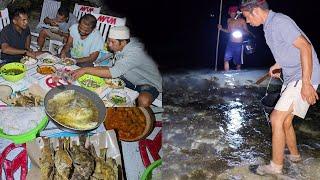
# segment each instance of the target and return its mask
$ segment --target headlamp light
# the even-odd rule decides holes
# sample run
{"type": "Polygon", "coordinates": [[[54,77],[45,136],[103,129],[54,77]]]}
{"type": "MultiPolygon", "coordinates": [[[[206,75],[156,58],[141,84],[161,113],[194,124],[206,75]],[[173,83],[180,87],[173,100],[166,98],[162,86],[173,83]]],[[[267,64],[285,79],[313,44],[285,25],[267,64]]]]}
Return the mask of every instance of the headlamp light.
{"type": "Polygon", "coordinates": [[[234,38],[242,38],[242,36],[243,36],[241,31],[237,30],[233,32],[232,35],[234,38]]]}

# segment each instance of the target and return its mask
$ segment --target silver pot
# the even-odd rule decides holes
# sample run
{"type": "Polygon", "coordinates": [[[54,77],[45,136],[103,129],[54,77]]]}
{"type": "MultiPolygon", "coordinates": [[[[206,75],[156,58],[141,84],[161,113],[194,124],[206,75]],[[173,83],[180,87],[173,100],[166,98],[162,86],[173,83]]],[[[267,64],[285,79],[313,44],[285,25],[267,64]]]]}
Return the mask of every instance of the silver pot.
{"type": "Polygon", "coordinates": [[[104,122],[106,114],[106,109],[104,104],[101,98],[95,93],[79,86],[73,85],[61,85],[50,90],[46,95],[44,99],[44,101],[45,111],[50,120],[61,129],[66,131],[78,133],[86,133],[96,129],[104,122]],[[77,93],[79,93],[85,97],[86,97],[91,100],[98,110],[98,117],[97,124],[95,127],[88,129],[82,130],[70,127],[67,126],[59,122],[53,118],[47,110],[48,101],[53,98],[56,94],[60,93],[67,90],[73,90],[77,93]]]}

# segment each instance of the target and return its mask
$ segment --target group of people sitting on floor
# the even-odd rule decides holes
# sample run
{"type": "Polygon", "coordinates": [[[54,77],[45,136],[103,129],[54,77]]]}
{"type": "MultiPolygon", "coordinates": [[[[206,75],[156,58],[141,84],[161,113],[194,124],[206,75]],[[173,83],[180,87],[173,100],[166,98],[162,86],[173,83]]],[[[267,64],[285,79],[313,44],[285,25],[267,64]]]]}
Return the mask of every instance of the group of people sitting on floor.
{"type": "Polygon", "coordinates": [[[101,50],[103,49],[105,43],[99,30],[96,29],[97,20],[92,14],[87,14],[81,17],[78,22],[77,19],[66,7],[60,7],[54,19],[45,18],[43,23],[56,28],[44,29],[38,29],[39,35],[37,40],[38,46],[38,51],[31,50],[31,34],[30,32],[28,14],[23,8],[17,8],[10,14],[11,23],[2,29],[0,33],[1,53],[1,57],[0,66],[7,63],[14,62],[19,62],[23,56],[28,56],[34,58],[44,52],[42,51],[46,38],[62,41],[64,45],[59,56],[62,58],[70,57],[75,60],[80,68],[71,72],[73,77],[77,78],[84,74],[90,74],[106,78],[120,78],[125,81],[127,87],[139,92],[136,105],[145,107],[150,106],[162,90],[162,79],[160,73],[156,64],[150,56],[145,52],[143,44],[135,38],[130,36],[130,31],[128,27],[124,26],[119,26],[110,28],[107,41],[108,50],[113,53],[116,60],[114,66],[110,67],[104,66],[98,67],[94,67],[94,63],[97,59],[101,50]]]}

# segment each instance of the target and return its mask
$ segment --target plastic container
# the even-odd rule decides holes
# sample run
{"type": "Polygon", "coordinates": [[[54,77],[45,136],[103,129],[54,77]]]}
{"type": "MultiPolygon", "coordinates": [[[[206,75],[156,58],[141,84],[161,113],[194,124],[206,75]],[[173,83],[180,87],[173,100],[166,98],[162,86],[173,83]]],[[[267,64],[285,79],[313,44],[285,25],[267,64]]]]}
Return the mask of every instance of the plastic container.
{"type": "Polygon", "coordinates": [[[267,113],[271,113],[273,110],[276,104],[280,97],[280,93],[278,92],[272,92],[274,93],[269,93],[264,97],[262,98],[261,102],[263,106],[267,113]]]}
{"type": "Polygon", "coordinates": [[[151,180],[155,178],[152,178],[152,174],[153,170],[160,166],[162,163],[162,159],[158,159],[160,160],[155,161],[148,166],[145,170],[140,180],[151,180]]]}
{"type": "Polygon", "coordinates": [[[16,144],[22,144],[26,142],[31,141],[36,138],[40,131],[42,131],[46,126],[48,122],[48,118],[49,117],[45,116],[38,125],[38,126],[31,130],[23,134],[17,135],[8,135],[3,133],[2,129],[0,129],[0,138],[3,138],[8,139],[12,141],[16,144]]]}
{"type": "Polygon", "coordinates": [[[77,80],[81,87],[85,88],[89,90],[94,91],[98,88],[105,85],[106,84],[104,79],[97,76],[92,75],[88,74],[86,74],[82,75],[82,76],[77,79],[79,80],[77,80]],[[88,80],[89,80],[90,80],[97,84],[100,87],[93,87],[89,86],[84,82],[88,80]]]}
{"type": "Polygon", "coordinates": [[[0,74],[5,80],[13,82],[16,82],[24,78],[26,74],[27,67],[23,63],[19,63],[15,62],[14,63],[10,63],[6,64],[0,68],[0,74]],[[21,71],[23,72],[21,73],[16,75],[12,75],[4,73],[5,71],[10,70],[12,69],[22,70],[21,71]]]}

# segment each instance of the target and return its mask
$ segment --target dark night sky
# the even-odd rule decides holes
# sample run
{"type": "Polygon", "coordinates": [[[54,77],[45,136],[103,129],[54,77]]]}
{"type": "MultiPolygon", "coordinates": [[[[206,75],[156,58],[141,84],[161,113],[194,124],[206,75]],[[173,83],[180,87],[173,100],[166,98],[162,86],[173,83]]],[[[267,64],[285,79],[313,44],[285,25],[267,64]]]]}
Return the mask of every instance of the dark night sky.
{"type": "MultiPolygon", "coordinates": [[[[215,51],[217,31],[217,25],[219,14],[219,8],[220,0],[197,0],[193,1],[177,0],[151,0],[147,1],[131,0],[105,0],[106,4],[112,9],[121,14],[127,17],[130,27],[134,34],[142,39],[146,46],[148,51],[157,62],[162,70],[174,69],[183,67],[188,68],[213,68],[215,57],[215,51]],[[209,15],[214,13],[214,18],[209,15]]],[[[294,19],[298,25],[307,35],[312,42],[317,52],[320,53],[319,48],[320,34],[314,24],[318,22],[317,15],[318,7],[309,0],[300,1],[294,0],[268,0],[270,7],[274,11],[284,13],[294,19]]],[[[257,47],[256,53],[245,57],[245,61],[244,68],[261,67],[269,67],[274,61],[270,51],[265,42],[262,29],[262,25],[258,28],[248,27],[256,35],[257,47]]],[[[223,59],[223,55],[226,43],[226,36],[223,32],[221,36],[220,50],[218,64],[220,69],[222,69],[223,59]]],[[[228,5],[238,4],[238,0],[223,0],[224,3],[223,8],[222,25],[226,26],[227,12],[228,5]]]]}

